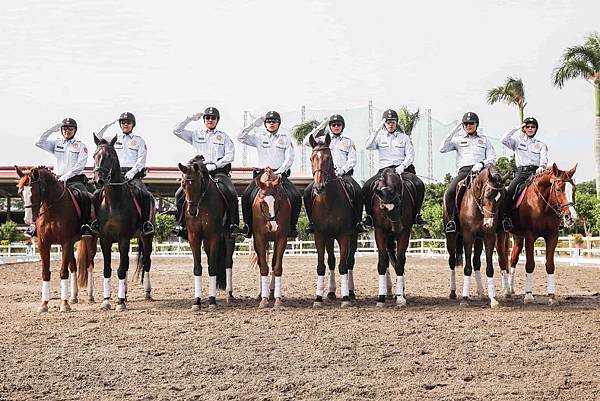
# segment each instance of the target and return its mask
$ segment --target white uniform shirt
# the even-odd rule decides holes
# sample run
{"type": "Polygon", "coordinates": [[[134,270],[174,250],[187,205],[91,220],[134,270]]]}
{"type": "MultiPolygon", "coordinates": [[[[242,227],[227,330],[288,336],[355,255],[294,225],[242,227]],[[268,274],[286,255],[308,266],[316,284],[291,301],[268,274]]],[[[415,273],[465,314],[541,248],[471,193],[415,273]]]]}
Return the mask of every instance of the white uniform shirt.
{"type": "Polygon", "coordinates": [[[547,145],[534,137],[530,138],[522,133],[517,136],[513,135],[518,131],[521,132],[521,128],[519,127],[508,132],[501,138],[501,142],[506,146],[515,152],[516,163],[517,167],[534,165],[532,166],[546,167],[548,162],[548,156],[547,145]]]}
{"type": "Polygon", "coordinates": [[[367,138],[365,146],[367,150],[378,150],[379,156],[379,165],[380,169],[387,167],[401,165],[405,168],[413,163],[415,156],[415,149],[409,136],[401,132],[397,131],[390,133],[386,130],[379,131],[375,131],[367,138]]]}
{"type": "Polygon", "coordinates": [[[476,133],[473,135],[469,135],[465,132],[460,133],[462,127],[458,127],[454,130],[444,139],[439,149],[440,153],[445,153],[453,150],[457,152],[456,165],[458,169],[467,166],[471,166],[480,162],[486,165],[495,163],[496,156],[495,151],[491,142],[486,136],[476,133]]]}
{"type": "MultiPolygon", "coordinates": [[[[341,174],[347,173],[355,167],[357,163],[357,157],[355,145],[351,138],[343,136],[343,134],[337,135],[331,134],[331,142],[329,146],[332,154],[333,162],[337,172],[341,174]]],[[[310,135],[316,135],[316,130],[315,130],[304,137],[303,144],[306,146],[312,148],[309,141],[310,135]]],[[[319,143],[324,143],[325,139],[325,135],[314,138],[319,143]]]]}
{"type": "MultiPolygon", "coordinates": [[[[147,147],[144,140],[141,136],[131,133],[126,135],[121,132],[117,134],[117,140],[114,146],[117,153],[120,165],[123,168],[127,168],[135,174],[145,168],[147,153],[147,147]]],[[[97,138],[103,138],[109,141],[114,137],[104,137],[105,133],[110,126],[114,124],[114,122],[110,122],[103,127],[97,134],[97,138]]]]}
{"type": "Polygon", "coordinates": [[[61,181],[65,181],[73,177],[82,173],[87,162],[88,152],[84,143],[73,138],[68,140],[63,137],[51,140],[47,138],[53,133],[60,131],[60,127],[53,126],[41,135],[35,144],[40,148],[54,155],[56,159],[54,173],[59,176],[61,181]]]}
{"type": "Polygon", "coordinates": [[[225,132],[218,130],[210,130],[206,129],[196,130],[186,130],[185,128],[191,120],[189,117],[184,121],[176,126],[173,131],[175,135],[193,146],[196,154],[204,157],[205,163],[211,163],[215,164],[216,168],[221,168],[234,161],[235,149],[233,142],[229,136],[225,132]]]}
{"type": "Polygon", "coordinates": [[[259,134],[254,132],[252,126],[248,126],[241,131],[238,135],[238,140],[243,144],[257,148],[258,156],[258,164],[257,168],[262,168],[269,167],[274,170],[276,174],[281,174],[287,171],[291,166],[294,160],[294,148],[292,142],[292,138],[286,133],[279,131],[273,134],[263,129],[259,134]]]}

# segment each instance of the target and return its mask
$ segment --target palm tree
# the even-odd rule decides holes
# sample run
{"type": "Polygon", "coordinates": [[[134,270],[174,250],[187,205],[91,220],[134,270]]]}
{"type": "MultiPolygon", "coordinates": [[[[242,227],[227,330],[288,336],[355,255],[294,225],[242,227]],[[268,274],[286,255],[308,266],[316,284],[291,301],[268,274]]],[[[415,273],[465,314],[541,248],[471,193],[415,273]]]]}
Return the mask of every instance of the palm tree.
{"type": "Polygon", "coordinates": [[[400,130],[409,136],[411,136],[413,130],[420,117],[420,110],[418,109],[413,113],[410,112],[406,106],[401,106],[398,113],[399,117],[398,123],[400,130]]]}
{"type": "Polygon", "coordinates": [[[567,48],[563,54],[560,64],[554,70],[552,76],[553,84],[562,89],[566,81],[575,78],[583,78],[594,86],[595,94],[595,150],[596,172],[596,184],[597,196],[600,196],[600,36],[597,32],[587,35],[584,45],[575,46],[567,48]]]}
{"type": "Polygon", "coordinates": [[[301,171],[303,172],[306,170],[305,165],[305,154],[306,150],[303,144],[304,137],[320,124],[317,120],[312,120],[297,125],[292,128],[291,133],[296,142],[301,149],[301,171]]]}
{"type": "Polygon", "coordinates": [[[498,102],[502,102],[515,105],[519,108],[520,121],[522,124],[524,117],[524,109],[527,103],[525,99],[524,86],[521,78],[517,77],[508,77],[504,85],[492,89],[488,91],[487,98],[488,103],[492,105],[498,102]]]}

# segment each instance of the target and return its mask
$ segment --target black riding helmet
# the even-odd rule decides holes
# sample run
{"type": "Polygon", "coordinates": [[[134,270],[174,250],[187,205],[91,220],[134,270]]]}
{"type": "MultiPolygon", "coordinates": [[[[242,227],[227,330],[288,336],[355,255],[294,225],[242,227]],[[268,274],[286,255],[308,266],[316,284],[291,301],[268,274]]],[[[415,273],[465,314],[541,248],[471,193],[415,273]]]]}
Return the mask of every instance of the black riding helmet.
{"type": "Polygon", "coordinates": [[[335,122],[340,122],[342,125],[342,131],[345,127],[345,122],[344,118],[340,115],[338,114],[334,114],[329,118],[328,125],[330,125],[335,122]]]}
{"type": "Polygon", "coordinates": [[[280,124],[281,122],[281,118],[280,114],[276,111],[270,111],[266,113],[265,117],[265,121],[271,119],[277,120],[280,124]]]}
{"type": "Polygon", "coordinates": [[[204,112],[204,116],[212,116],[216,117],[217,121],[221,120],[220,119],[220,114],[218,110],[214,107],[210,106],[212,107],[207,107],[204,112]]]}
{"type": "Polygon", "coordinates": [[[385,110],[382,116],[382,119],[387,120],[394,120],[398,121],[399,117],[398,118],[398,114],[395,110],[391,109],[385,110]]]}
{"type": "Polygon", "coordinates": [[[524,119],[523,123],[526,124],[533,124],[537,127],[535,128],[539,128],[539,125],[537,120],[533,117],[528,117],[524,119]]]}
{"type": "Polygon", "coordinates": [[[72,118],[66,118],[62,120],[62,122],[61,129],[67,127],[71,127],[75,128],[75,133],[77,130],[77,122],[72,118]]]}
{"type": "Polygon", "coordinates": [[[118,119],[119,123],[124,120],[128,120],[132,121],[133,125],[134,128],[136,124],[136,120],[135,117],[132,113],[128,112],[123,112],[118,119]]]}
{"type": "Polygon", "coordinates": [[[468,112],[464,114],[462,118],[462,123],[474,123],[478,125],[479,125],[479,118],[477,114],[473,112],[468,112]]]}

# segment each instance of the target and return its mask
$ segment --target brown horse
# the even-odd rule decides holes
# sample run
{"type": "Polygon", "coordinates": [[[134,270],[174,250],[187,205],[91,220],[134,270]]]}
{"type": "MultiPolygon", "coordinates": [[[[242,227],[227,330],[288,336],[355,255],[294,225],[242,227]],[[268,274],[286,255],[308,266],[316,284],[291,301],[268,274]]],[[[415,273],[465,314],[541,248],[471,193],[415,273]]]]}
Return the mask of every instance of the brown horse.
{"type": "MultiPolygon", "coordinates": [[[[60,296],[61,300],[60,311],[67,312],[71,310],[70,303],[77,303],[78,288],[76,275],[77,267],[74,254],[74,244],[80,240],[80,232],[81,222],[74,204],[64,183],[59,181],[46,167],[36,167],[25,173],[19,167],[15,166],[19,179],[17,186],[19,194],[23,200],[25,211],[25,224],[31,224],[35,222],[38,236],[38,246],[42,263],[42,303],[38,308],[38,312],[47,312],[50,298],[50,249],[53,244],[61,244],[62,252],[60,278],[60,296]],[[70,278],[71,296],[69,300],[69,277],[70,278]]],[[[88,269],[93,269],[93,257],[96,251],[96,238],[88,238],[80,241],[78,248],[79,262],[79,271],[87,273],[88,269]]],[[[93,289],[90,285],[88,289],[89,300],[93,301],[93,289]]]]}
{"type": "Polygon", "coordinates": [[[315,195],[313,201],[312,214],[315,230],[315,244],[318,256],[317,269],[317,285],[316,296],[313,307],[323,307],[324,276],[326,271],[325,260],[325,251],[327,247],[329,258],[333,257],[333,239],[337,240],[340,250],[340,256],[339,269],[341,284],[342,307],[350,306],[354,296],[353,269],[355,261],[354,257],[357,247],[357,234],[355,228],[355,214],[350,201],[350,197],[344,188],[342,178],[336,176],[332,155],[329,146],[332,138],[327,133],[324,143],[317,143],[312,135],[309,140],[312,147],[311,162],[314,183],[313,190],[315,195]]]}
{"type": "MultiPolygon", "coordinates": [[[[449,266],[451,270],[450,288],[451,286],[450,299],[456,299],[456,285],[455,272],[457,248],[462,242],[464,249],[464,274],[463,289],[461,305],[468,305],[472,271],[474,267],[479,299],[483,297],[483,288],[480,271],[481,265],[481,255],[484,245],[486,257],[486,270],[488,293],[491,307],[497,307],[496,292],[493,276],[493,253],[496,241],[496,232],[499,219],[499,213],[506,191],[503,185],[504,180],[496,166],[491,165],[481,170],[479,174],[470,176],[470,184],[466,190],[461,202],[458,206],[459,216],[459,225],[457,233],[446,233],[446,243],[449,254],[449,266]]],[[[444,225],[449,220],[444,207],[444,225]]]]}
{"type": "Polygon", "coordinates": [[[188,232],[188,237],[194,260],[195,298],[192,311],[200,311],[202,288],[202,278],[201,249],[203,245],[208,261],[209,285],[209,308],[215,308],[217,286],[222,289],[226,289],[228,303],[232,298],[231,272],[235,240],[225,233],[223,223],[227,217],[225,201],[218,189],[214,179],[210,176],[203,162],[203,158],[193,158],[186,166],[179,163],[178,167],[182,174],[182,186],[185,197],[185,219],[188,232]]]}
{"type": "Polygon", "coordinates": [[[286,247],[291,214],[291,206],[290,201],[280,182],[280,177],[274,174],[270,167],[266,167],[263,173],[254,180],[259,190],[252,204],[253,228],[253,240],[261,277],[261,299],[259,307],[263,308],[268,305],[270,291],[269,286],[267,256],[270,241],[274,243],[272,262],[274,289],[275,307],[282,307],[281,296],[281,283],[283,255],[286,247]]]}
{"type": "MultiPolygon", "coordinates": [[[[561,171],[555,163],[542,173],[534,177],[532,182],[526,189],[519,207],[513,210],[511,217],[514,224],[512,232],[515,241],[510,260],[510,275],[508,271],[507,262],[501,263],[505,293],[508,297],[514,293],[514,283],[515,269],[524,243],[526,252],[526,281],[524,303],[530,303],[535,300],[532,294],[533,272],[535,267],[534,254],[534,246],[536,239],[540,237],[544,238],[546,245],[545,253],[546,257],[547,289],[549,300],[549,305],[557,305],[554,275],[555,268],[554,259],[554,254],[558,241],[559,231],[561,224],[567,227],[571,227],[578,216],[574,208],[576,187],[573,179],[577,166],[568,171],[561,171]]],[[[503,232],[499,237],[498,249],[508,250],[508,236],[503,232]]]]}
{"type": "Polygon", "coordinates": [[[397,276],[396,287],[396,307],[406,307],[405,290],[405,274],[406,252],[409,244],[411,230],[416,212],[415,207],[415,190],[409,189],[410,181],[403,179],[392,167],[383,171],[381,179],[375,185],[372,201],[373,216],[375,231],[375,238],[378,250],[378,265],[379,285],[377,307],[384,307],[388,290],[386,275],[390,262],[394,268],[397,276]]]}

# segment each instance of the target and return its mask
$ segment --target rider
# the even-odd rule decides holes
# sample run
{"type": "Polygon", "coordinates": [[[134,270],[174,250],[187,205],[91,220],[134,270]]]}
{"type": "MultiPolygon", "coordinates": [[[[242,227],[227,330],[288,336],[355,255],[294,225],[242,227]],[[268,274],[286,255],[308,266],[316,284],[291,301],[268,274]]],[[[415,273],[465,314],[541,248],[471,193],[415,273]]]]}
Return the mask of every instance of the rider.
{"type": "Polygon", "coordinates": [[[117,139],[114,147],[118,156],[121,171],[125,178],[140,194],[141,211],[142,215],[141,221],[143,222],[141,227],[142,235],[148,235],[154,233],[154,226],[150,219],[150,215],[152,196],[141,179],[145,176],[145,166],[147,154],[147,147],[144,140],[141,136],[131,133],[136,124],[135,116],[129,112],[123,112],[118,119],[108,122],[97,134],[98,138],[103,138],[105,133],[109,127],[118,122],[122,132],[117,134],[117,139]]]}
{"type": "MultiPolygon", "coordinates": [[[[216,129],[220,116],[219,111],[213,107],[207,107],[203,113],[198,113],[186,118],[174,128],[173,133],[178,137],[193,146],[196,155],[204,157],[204,163],[211,176],[215,178],[221,191],[227,199],[229,220],[229,233],[234,234],[239,232],[239,215],[237,194],[230,178],[231,164],[234,159],[235,147],[229,136],[224,132],[216,129]],[[206,129],[196,130],[188,130],[184,128],[192,121],[196,121],[202,118],[206,129]]],[[[175,193],[179,226],[174,230],[179,237],[187,238],[187,231],[185,227],[185,214],[183,210],[185,196],[182,186],[175,193]]]]}
{"type": "MultiPolygon", "coordinates": [[[[255,168],[253,176],[254,178],[263,173],[265,167],[270,167],[275,173],[281,177],[281,183],[290,198],[292,213],[288,237],[298,237],[296,227],[301,208],[302,200],[299,192],[293,183],[289,182],[290,169],[294,159],[294,149],[291,137],[286,133],[279,130],[281,122],[280,114],[275,111],[268,111],[264,117],[259,117],[238,134],[238,140],[243,144],[257,148],[258,158],[258,164],[255,168]],[[257,135],[253,130],[264,125],[265,129],[257,135]]],[[[242,194],[242,211],[245,223],[245,227],[242,231],[248,239],[252,234],[252,195],[256,187],[253,179],[242,194]]]]}
{"type": "Polygon", "coordinates": [[[529,117],[524,120],[522,125],[513,129],[508,132],[501,138],[501,142],[507,147],[515,152],[517,171],[507,190],[506,200],[504,206],[504,217],[502,221],[502,226],[505,231],[510,231],[513,227],[510,214],[514,206],[513,198],[518,185],[526,181],[533,174],[539,174],[543,172],[547,165],[548,159],[548,152],[547,145],[535,137],[538,130],[538,122],[534,117],[529,117]],[[521,131],[518,136],[513,135],[518,131],[521,131]]]}
{"type": "Polygon", "coordinates": [[[413,163],[415,156],[415,151],[410,137],[406,134],[398,130],[398,114],[395,110],[389,109],[383,113],[381,122],[375,130],[369,136],[366,141],[366,150],[378,150],[380,169],[375,175],[367,180],[363,186],[362,191],[366,214],[365,221],[365,225],[373,227],[372,210],[372,206],[373,188],[376,182],[382,175],[383,171],[387,168],[392,168],[405,179],[410,180],[414,185],[416,189],[416,194],[415,205],[417,213],[415,216],[415,224],[421,225],[425,223],[420,214],[421,207],[423,203],[425,191],[425,186],[421,179],[416,176],[416,172],[413,163]]]}
{"type": "Polygon", "coordinates": [[[458,182],[468,176],[471,172],[477,173],[483,169],[485,165],[494,164],[496,157],[495,151],[489,138],[477,132],[479,122],[479,118],[475,112],[468,112],[463,115],[462,120],[447,136],[441,144],[439,151],[443,153],[449,152],[453,150],[457,152],[456,164],[458,169],[457,174],[451,182],[445,196],[445,203],[449,220],[445,228],[446,233],[456,232],[455,213],[456,189],[458,182]],[[464,133],[459,133],[462,126],[464,133]]]}
{"type": "MultiPolygon", "coordinates": [[[[325,120],[311,132],[305,136],[303,143],[306,146],[311,147],[309,139],[312,134],[315,140],[320,143],[324,142],[325,128],[328,124],[330,132],[333,134],[329,147],[331,151],[336,176],[339,177],[352,186],[354,190],[352,194],[356,222],[356,228],[357,232],[364,232],[365,229],[361,221],[363,208],[361,196],[361,187],[352,176],[357,162],[356,149],[353,139],[341,134],[345,127],[345,120],[340,114],[334,114],[330,118],[325,120]],[[321,136],[316,136],[319,132],[323,132],[321,136]]],[[[309,221],[307,232],[314,233],[314,225],[312,221],[312,194],[314,183],[311,182],[305,189],[303,195],[305,207],[309,221]]]]}
{"type": "MultiPolygon", "coordinates": [[[[75,120],[71,118],[65,118],[59,123],[46,130],[39,138],[35,144],[38,147],[54,155],[56,159],[54,174],[58,175],[58,180],[64,182],[67,187],[79,190],[81,194],[80,198],[81,204],[81,219],[83,223],[81,227],[80,233],[82,237],[89,237],[93,234],[98,234],[90,227],[90,216],[91,202],[86,185],[87,179],[83,172],[88,156],[87,148],[84,143],[74,138],[77,131],[77,124],[75,120]],[[51,135],[60,130],[62,134],[62,138],[52,140],[48,139],[51,135]]],[[[24,234],[30,237],[35,236],[35,224],[31,224],[24,234]]]]}

